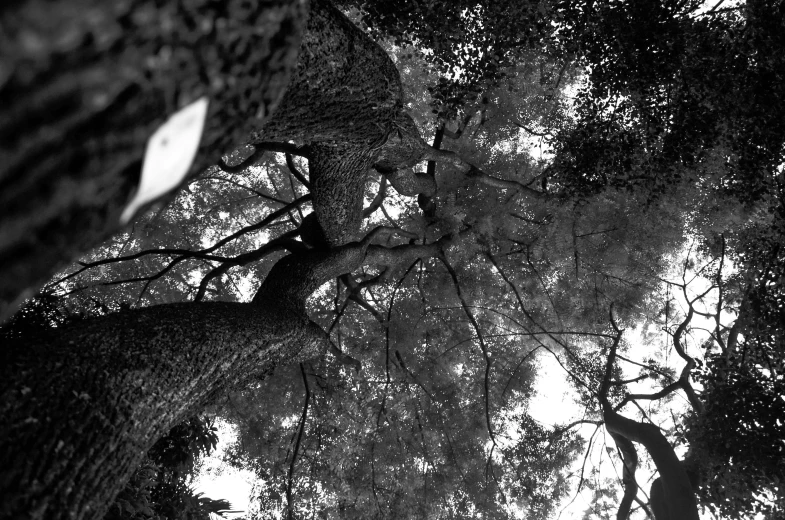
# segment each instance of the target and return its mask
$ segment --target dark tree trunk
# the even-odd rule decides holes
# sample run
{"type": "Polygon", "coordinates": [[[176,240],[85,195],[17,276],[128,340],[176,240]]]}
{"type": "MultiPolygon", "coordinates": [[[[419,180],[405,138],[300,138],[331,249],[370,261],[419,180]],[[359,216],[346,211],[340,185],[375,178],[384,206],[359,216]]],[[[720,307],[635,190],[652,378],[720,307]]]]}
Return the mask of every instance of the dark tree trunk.
{"type": "MultiPolygon", "coordinates": [[[[56,267],[112,230],[137,178],[144,141],[166,115],[202,95],[211,97],[211,111],[194,172],[210,163],[212,153],[221,154],[236,136],[251,131],[252,140],[298,140],[311,145],[314,206],[331,246],[346,243],[359,229],[364,178],[378,157],[396,157],[388,163],[409,165],[424,152],[405,143],[399,75],[388,56],[328,3],[314,0],[296,71],[278,110],[261,132],[259,128],[275,103],[270,93],[281,87],[290,55],[289,37],[302,19],[299,2],[262,3],[259,13],[231,12],[246,2],[187,0],[172,5],[138,0],[122,13],[91,0],[81,0],[86,9],[121,27],[111,43],[89,38],[63,55],[64,62],[52,66],[52,48],[24,75],[24,64],[13,63],[10,75],[0,70],[0,95],[21,99],[8,121],[26,121],[15,134],[11,126],[1,126],[4,165],[0,175],[3,287],[0,297],[6,304],[26,288],[34,287],[56,267]],[[243,36],[238,40],[222,41],[218,21],[223,19],[243,36]],[[277,64],[277,76],[267,77],[256,53],[277,64]],[[270,29],[261,36],[247,18],[255,16],[270,29]],[[181,25],[208,34],[178,33],[181,25]],[[98,104],[94,98],[101,91],[109,97],[98,104]],[[279,17],[270,16],[266,7],[279,9],[279,17]],[[221,17],[208,9],[230,12],[221,17]],[[226,121],[238,121],[238,132],[226,121]],[[174,23],[185,15],[190,23],[174,23]],[[222,45],[208,44],[215,37],[222,45]]],[[[0,367],[1,413],[5,423],[0,439],[2,518],[70,519],[99,518],[156,438],[209,400],[284,361],[295,359],[324,338],[305,315],[305,298],[322,283],[361,265],[368,243],[285,257],[274,267],[251,304],[177,304],[134,311],[80,323],[6,352],[0,367]]],[[[0,12],[4,28],[29,5],[26,0],[0,12]]],[[[72,3],[51,15],[72,24],[65,10],[78,10],[72,3]]],[[[391,257],[387,251],[374,251],[379,258],[391,257]]],[[[76,24],[85,35],[92,29],[76,24]]]]}
{"type": "Polygon", "coordinates": [[[52,272],[110,235],[120,227],[120,215],[138,184],[147,138],[174,112],[205,95],[209,101],[209,112],[197,157],[190,170],[193,176],[245,141],[251,131],[260,128],[280,101],[294,68],[306,18],[306,0],[261,1],[255,2],[199,0],[167,1],[139,0],[78,0],[66,2],[15,0],[0,6],[0,263],[0,321],[9,315],[23,298],[31,295],[52,272]]]}
{"type": "Polygon", "coordinates": [[[653,424],[641,423],[624,417],[613,411],[608,407],[604,412],[605,426],[612,435],[624,437],[631,441],[638,442],[645,447],[655,464],[660,475],[658,479],[661,483],[662,499],[655,504],[655,497],[652,495],[652,508],[657,516],[659,510],[665,517],[655,516],[657,520],[699,520],[696,497],[687,473],[667,440],[657,427],[653,424]]]}
{"type": "Polygon", "coordinates": [[[276,310],[276,305],[213,303],[186,303],[152,307],[83,322],[40,339],[26,350],[5,357],[0,409],[4,423],[0,439],[0,460],[4,461],[0,485],[2,519],[100,519],[154,442],[176,423],[195,413],[212,398],[241,384],[253,375],[268,373],[280,362],[286,362],[297,356],[299,349],[313,342],[308,336],[307,319],[276,310]]]}
{"type": "Polygon", "coordinates": [[[183,303],[150,307],[87,320],[16,345],[7,346],[0,360],[0,414],[4,422],[0,437],[0,460],[4,461],[0,479],[1,519],[99,519],[155,441],[168,429],[214,399],[256,377],[269,373],[277,364],[313,357],[326,346],[324,332],[307,318],[304,300],[322,283],[357,268],[365,259],[368,243],[352,244],[337,250],[290,255],[277,263],[251,303],[183,303]]]}
{"type": "MultiPolygon", "coordinates": [[[[350,167],[341,177],[346,184],[331,191],[351,191],[355,207],[362,204],[361,192],[367,169],[380,157],[388,173],[423,157],[425,145],[410,119],[402,111],[402,86],[395,65],[381,48],[325,0],[313,0],[299,51],[297,45],[303,32],[305,0],[252,3],[258,7],[249,13],[241,1],[191,0],[159,3],[145,0],[124,3],[82,0],[76,5],[55,3],[48,17],[39,23],[38,3],[31,0],[18,2],[0,13],[3,31],[15,37],[0,55],[0,229],[0,320],[6,318],[25,297],[29,297],[57,269],[119,229],[119,217],[138,182],[146,140],[168,115],[204,95],[210,100],[210,109],[199,152],[190,172],[195,175],[243,142],[295,141],[323,147],[311,173],[325,165],[324,179],[333,181],[335,168],[350,167]],[[28,27],[46,46],[28,50],[23,43],[26,36],[9,28],[28,27]],[[334,149],[334,158],[323,152],[334,149]]],[[[332,244],[344,243],[359,230],[359,220],[353,218],[332,240],[332,244]]],[[[329,206],[315,194],[316,207],[329,206]]],[[[329,230],[337,225],[324,219],[322,226],[329,230]]],[[[334,217],[321,208],[320,219],[334,217]]],[[[346,208],[352,218],[360,209],[346,208]]]]}

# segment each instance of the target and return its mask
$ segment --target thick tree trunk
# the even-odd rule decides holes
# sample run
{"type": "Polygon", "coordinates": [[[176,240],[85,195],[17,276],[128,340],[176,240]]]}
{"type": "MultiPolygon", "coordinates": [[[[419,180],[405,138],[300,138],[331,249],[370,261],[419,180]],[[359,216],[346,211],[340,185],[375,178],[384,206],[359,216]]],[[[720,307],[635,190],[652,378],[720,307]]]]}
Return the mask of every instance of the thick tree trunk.
{"type": "MultiPolygon", "coordinates": [[[[366,171],[378,156],[388,171],[413,164],[423,156],[425,146],[411,120],[402,111],[402,86],[395,65],[381,48],[325,0],[313,0],[296,63],[297,45],[304,23],[304,0],[252,3],[258,7],[249,12],[242,1],[191,0],[159,3],[148,0],[56,4],[39,24],[41,5],[35,0],[25,0],[0,13],[3,32],[12,38],[0,56],[0,160],[0,272],[0,321],[25,297],[30,296],[51,273],[119,228],[119,217],[138,182],[145,141],[170,114],[204,95],[210,100],[210,110],[199,152],[190,172],[194,175],[242,142],[294,141],[323,147],[310,175],[326,164],[322,178],[333,180],[335,168],[351,166],[341,177],[345,184],[332,190],[361,193],[366,171]],[[25,47],[31,33],[44,47],[25,47]],[[327,158],[328,147],[337,153],[327,158]]],[[[359,221],[351,219],[344,234],[329,232],[333,244],[345,243],[359,230],[359,221]]],[[[362,205],[362,196],[353,196],[354,206],[362,205]]],[[[325,219],[322,226],[329,230],[335,224],[325,219]]],[[[346,209],[354,217],[355,207],[346,209]]]]}
{"type": "MultiPolygon", "coordinates": [[[[296,72],[275,116],[260,130],[283,90],[303,16],[303,1],[250,3],[258,9],[245,12],[245,2],[198,0],[178,2],[80,0],[79,6],[23,0],[0,10],[3,32],[17,48],[1,55],[0,96],[15,103],[0,103],[3,168],[0,172],[2,301],[6,304],[50,274],[52,270],[112,231],[138,177],[144,142],[166,116],[205,94],[212,105],[193,173],[204,167],[252,127],[252,139],[302,140],[313,146],[314,205],[332,246],[347,243],[359,228],[363,181],[381,148],[399,145],[391,136],[402,113],[400,77],[388,56],[327,2],[315,0],[296,72]],[[29,37],[8,27],[31,27],[44,44],[25,48],[29,37]],[[43,4],[51,16],[36,26],[43,4]],[[27,60],[11,59],[24,50],[27,60]]],[[[0,459],[5,463],[0,483],[3,518],[72,519],[99,518],[156,438],[195,409],[250,377],[315,347],[324,337],[305,315],[305,298],[326,280],[355,269],[365,257],[368,242],[286,257],[275,266],[251,304],[177,304],[133,311],[79,323],[5,352],[0,368],[0,411],[6,423],[0,437],[0,459]]],[[[407,154],[387,153],[401,163],[412,163],[407,154]]]]}
{"type": "Polygon", "coordinates": [[[398,71],[385,51],[326,0],[313,0],[307,28],[303,40],[296,69],[286,93],[272,119],[262,128],[252,134],[250,143],[286,140],[308,143],[345,143],[360,144],[371,147],[390,133],[403,108],[403,90],[398,71]]]}
{"type": "Polygon", "coordinates": [[[241,384],[254,374],[269,373],[278,363],[289,361],[312,342],[305,317],[278,311],[278,306],[222,303],[189,303],[158,306],[78,323],[64,331],[56,331],[27,349],[5,357],[0,409],[5,422],[0,437],[0,458],[3,462],[0,490],[3,519],[65,519],[100,518],[155,441],[177,422],[194,413],[216,395],[241,384]]]}
{"type": "MultiPolygon", "coordinates": [[[[638,442],[645,447],[657,467],[662,485],[664,509],[667,513],[665,520],[699,520],[696,498],[686,471],[667,440],[657,427],[651,424],[641,423],[624,417],[613,411],[608,407],[604,412],[604,418],[606,427],[611,434],[624,437],[631,441],[638,442]]],[[[658,515],[656,520],[663,520],[658,515]]],[[[658,510],[655,506],[655,515],[658,510]]]]}
{"type": "Polygon", "coordinates": [[[337,246],[354,240],[361,227],[364,191],[367,174],[373,165],[376,154],[366,147],[354,145],[338,144],[334,145],[313,145],[309,165],[314,210],[325,239],[330,246],[337,246]]]}
{"type": "Polygon", "coordinates": [[[5,319],[20,300],[31,295],[52,272],[110,235],[120,227],[120,215],[138,183],[147,138],[174,112],[205,95],[210,102],[199,152],[190,170],[194,175],[243,142],[267,120],[280,101],[294,69],[306,18],[306,0],[261,1],[257,2],[198,0],[169,1],[137,0],[80,0],[63,2],[21,0],[3,3],[0,13],[0,273],[0,320],[5,319]]]}
{"type": "Polygon", "coordinates": [[[624,488],[624,493],[617,512],[617,520],[627,520],[630,512],[631,506],[637,495],[638,487],[635,477],[638,461],[637,453],[633,443],[625,437],[615,433],[610,433],[623,457],[623,466],[622,481],[624,488]]]}
{"type": "Polygon", "coordinates": [[[256,376],[270,372],[277,364],[312,357],[326,345],[324,332],[306,318],[305,299],[324,282],[358,267],[365,260],[368,241],[333,250],[290,255],[277,263],[251,304],[213,303],[187,303],[163,305],[91,319],[5,349],[0,360],[0,414],[4,422],[0,438],[0,460],[4,461],[0,481],[1,519],[99,519],[153,443],[172,426],[212,400],[256,376]]]}

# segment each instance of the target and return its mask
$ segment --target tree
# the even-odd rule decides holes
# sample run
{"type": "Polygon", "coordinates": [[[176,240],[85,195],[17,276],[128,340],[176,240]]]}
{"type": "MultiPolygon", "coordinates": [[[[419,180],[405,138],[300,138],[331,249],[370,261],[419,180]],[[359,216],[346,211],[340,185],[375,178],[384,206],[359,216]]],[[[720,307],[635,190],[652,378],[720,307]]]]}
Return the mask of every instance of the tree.
{"type": "MultiPolygon", "coordinates": [[[[737,231],[775,205],[777,135],[752,131],[743,121],[766,121],[759,102],[721,119],[730,102],[702,83],[707,95],[694,95],[682,78],[719,70],[751,48],[778,48],[769,4],[752,3],[747,16],[694,17],[689,5],[668,11],[603,2],[598,14],[582,4],[552,7],[546,28],[572,30],[577,47],[563,49],[546,38],[548,52],[527,66],[503,70],[478,51],[478,70],[488,66],[489,78],[466,83],[482,86],[481,107],[456,109],[458,128],[437,120],[433,147],[424,142],[415,118],[405,112],[401,77],[387,54],[331,5],[317,0],[310,7],[307,26],[286,92],[265,124],[237,130],[245,141],[215,147],[224,157],[200,178],[197,190],[146,221],[149,231],[179,212],[197,226],[193,242],[186,235],[122,236],[60,279],[83,304],[100,295],[79,285],[101,269],[117,275],[112,284],[145,283],[135,303],[125,288],[98,302],[121,311],[19,339],[3,354],[2,412],[10,426],[2,433],[4,517],[100,517],[156,440],[178,422],[283,364],[300,362],[305,394],[286,471],[261,461],[256,468],[276,478],[290,518],[317,498],[318,479],[354,485],[328,487],[335,514],[366,516],[432,514],[448,517],[482,511],[501,518],[512,514],[512,505],[545,516],[566,491],[564,468],[576,450],[573,437],[554,436],[527,416],[525,405],[532,384],[527,360],[537,352],[570,358],[569,375],[605,397],[614,357],[587,365],[576,346],[592,338],[619,339],[619,332],[607,330],[607,308],[612,302],[622,322],[650,312],[652,286],[687,233],[685,216],[705,216],[718,195],[745,200],[732,186],[734,178],[756,179],[756,195],[744,208],[718,212],[737,231]],[[627,63],[630,48],[656,59],[621,84],[622,72],[592,76],[573,120],[557,94],[563,78],[578,76],[563,65],[576,56],[591,65],[627,63]],[[539,164],[519,154],[521,130],[555,143],[555,160],[539,164]],[[357,425],[347,429],[333,408],[313,408],[330,393],[359,398],[357,425]],[[695,65],[695,50],[735,28],[746,29],[741,40],[732,39],[716,63],[695,65]],[[639,31],[620,31],[631,44],[600,51],[589,45],[631,20],[639,31]],[[536,102],[518,111],[501,110],[520,86],[535,94],[536,102]],[[393,216],[385,205],[387,182],[402,196],[418,198],[393,216]],[[308,442],[309,414],[318,414],[337,429],[315,428],[323,447],[308,442]],[[691,43],[660,60],[659,49],[635,40],[691,43]],[[678,103],[651,103],[675,76],[678,103]],[[453,440],[472,457],[458,462],[447,438],[463,422],[465,430],[453,440]],[[238,271],[262,282],[257,291],[231,286],[238,271]],[[756,138],[752,149],[733,131],[708,139],[733,123],[756,138]],[[368,380],[356,388],[348,370],[370,365],[368,380]],[[351,475],[369,475],[360,460],[371,461],[370,490],[351,475]],[[341,444],[349,447],[341,465],[328,462],[341,444]],[[261,156],[269,150],[286,153],[279,166],[261,156]],[[599,103],[611,96],[621,107],[611,114],[599,103]],[[251,192],[253,210],[231,198],[251,192]],[[547,458],[536,458],[534,446],[554,448],[547,458]],[[268,170],[266,180],[253,179],[256,164],[268,170]],[[311,466],[308,478],[298,470],[298,460],[311,466]],[[428,435],[429,429],[443,425],[444,435],[428,435]],[[506,430],[511,421],[520,425],[516,436],[506,430]],[[406,499],[423,492],[414,509],[406,499]],[[322,360],[328,349],[338,364],[322,360]],[[313,386],[327,382],[323,396],[313,386]]],[[[694,508],[695,498],[672,462],[676,455],[657,430],[632,426],[610,411],[604,419],[616,435],[641,442],[656,458],[665,453],[662,478],[666,494],[694,508]]],[[[773,62],[755,62],[760,91],[772,85],[773,62]]],[[[513,47],[530,40],[507,25],[495,42],[513,47]]],[[[409,18],[400,34],[418,33],[438,12],[409,18]]],[[[449,15],[477,27],[492,20],[458,11],[449,15]]],[[[767,266],[752,286],[780,272],[767,266]]],[[[758,291],[757,302],[778,302],[768,291],[758,291]]],[[[744,85],[741,67],[732,67],[731,79],[744,85]]],[[[759,315],[777,317],[776,303],[759,315]]],[[[267,506],[284,508],[269,492],[267,506]]],[[[140,131],[140,144],[156,122],[140,131]]],[[[622,439],[622,453],[633,453],[622,439]]]]}
{"type": "MultiPolygon", "coordinates": [[[[282,259],[250,305],[204,304],[175,304],[88,320],[77,327],[43,335],[26,347],[15,346],[4,352],[4,366],[18,374],[16,380],[8,379],[3,392],[3,409],[11,425],[3,434],[4,459],[14,468],[3,476],[4,514],[17,515],[26,510],[32,516],[99,517],[138,464],[148,446],[170,427],[216,395],[256,374],[270,371],[278,362],[312,354],[324,340],[324,332],[306,318],[305,300],[320,284],[367,261],[394,264],[400,255],[435,256],[448,244],[449,240],[398,251],[369,246],[376,232],[357,243],[345,244],[358,232],[364,172],[377,161],[388,172],[422,157],[427,147],[401,113],[399,78],[389,58],[329,4],[315,2],[312,6],[297,71],[275,116],[261,132],[251,136],[251,143],[264,148],[262,138],[293,139],[307,137],[317,232],[333,249],[327,251],[316,249],[282,259]],[[23,446],[40,446],[38,461],[32,461],[23,446]],[[46,461],[50,450],[62,453],[62,461],[46,461]],[[53,416],[54,409],[68,410],[68,419],[53,416]],[[309,103],[319,103],[320,111],[308,111],[309,103]],[[375,71],[358,63],[377,65],[375,71]],[[65,374],[61,368],[66,365],[74,367],[65,374]],[[61,431],[62,422],[73,426],[61,431]]],[[[304,246],[288,245],[299,251],[304,246]]]]}
{"type": "Polygon", "coordinates": [[[102,2],[86,0],[65,7],[32,1],[14,1],[3,6],[0,21],[4,37],[0,83],[3,167],[0,171],[2,214],[0,267],[6,275],[0,295],[0,319],[5,319],[55,271],[120,229],[120,216],[139,181],[145,144],[151,132],[176,111],[204,96],[210,103],[199,152],[190,169],[191,177],[243,143],[250,131],[262,125],[278,105],[294,67],[306,16],[304,2],[263,3],[250,7],[241,2],[102,2]]]}

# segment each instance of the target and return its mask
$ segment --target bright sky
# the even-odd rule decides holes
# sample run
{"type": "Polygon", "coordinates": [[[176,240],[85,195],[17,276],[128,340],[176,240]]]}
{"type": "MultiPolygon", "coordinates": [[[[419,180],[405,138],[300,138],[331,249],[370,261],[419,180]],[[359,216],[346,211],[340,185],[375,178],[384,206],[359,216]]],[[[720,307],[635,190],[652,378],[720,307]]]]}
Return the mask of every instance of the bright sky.
{"type": "Polygon", "coordinates": [[[231,425],[219,419],[215,422],[218,428],[219,442],[215,450],[211,456],[203,459],[203,464],[195,481],[195,488],[197,493],[202,493],[206,496],[215,499],[226,499],[231,503],[233,510],[243,511],[243,513],[227,514],[226,518],[235,518],[243,515],[248,509],[254,477],[250,471],[237,471],[223,464],[221,459],[226,450],[236,439],[236,433],[231,425]]]}

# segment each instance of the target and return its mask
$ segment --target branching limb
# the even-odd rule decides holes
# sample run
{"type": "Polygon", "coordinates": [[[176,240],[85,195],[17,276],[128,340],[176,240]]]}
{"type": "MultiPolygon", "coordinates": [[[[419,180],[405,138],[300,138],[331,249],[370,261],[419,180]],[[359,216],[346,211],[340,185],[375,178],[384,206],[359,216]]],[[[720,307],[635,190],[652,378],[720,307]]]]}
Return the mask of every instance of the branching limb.
{"type": "Polygon", "coordinates": [[[454,152],[445,150],[439,150],[429,147],[423,157],[429,161],[444,162],[450,164],[467,177],[477,182],[499,189],[506,189],[535,198],[539,199],[550,198],[549,194],[544,192],[538,191],[517,181],[501,179],[488,174],[463,159],[461,156],[454,152]]]}
{"type": "MultiPolygon", "coordinates": [[[[196,258],[214,261],[225,261],[229,258],[209,254],[239,237],[262,229],[300,205],[311,200],[311,195],[307,194],[273,212],[259,222],[241,229],[225,238],[220,240],[211,247],[196,251],[184,249],[166,249],[168,248],[146,250],[131,255],[109,258],[91,262],[80,262],[81,268],[74,272],[56,281],[55,285],[61,283],[89,269],[103,265],[138,259],[146,255],[180,256],[173,261],[179,262],[187,258],[196,258]]],[[[133,281],[147,280],[151,277],[144,277],[133,281]]]]}
{"type": "Polygon", "coordinates": [[[592,424],[598,426],[602,425],[603,421],[596,420],[582,419],[571,422],[564,426],[554,429],[551,435],[555,437],[559,437],[576,426],[583,424],[592,424]]]}
{"type": "Polygon", "coordinates": [[[637,452],[632,442],[622,435],[611,433],[620,453],[623,463],[622,481],[624,488],[624,494],[619,506],[617,514],[617,520],[625,520],[629,517],[631,506],[637,495],[638,487],[635,477],[638,464],[637,452]]]}
{"type": "Polygon", "coordinates": [[[614,321],[612,307],[610,313],[611,324],[617,335],[609,351],[604,375],[598,396],[603,409],[603,416],[607,430],[613,435],[618,435],[628,440],[643,444],[657,467],[663,487],[665,505],[671,517],[687,520],[698,520],[697,502],[686,472],[671,446],[658,427],[652,424],[638,422],[622,416],[612,408],[606,396],[610,385],[610,375],[616,359],[616,352],[622,333],[614,321]]]}
{"type": "Polygon", "coordinates": [[[221,276],[227,272],[233,267],[238,266],[243,266],[260,260],[266,256],[274,252],[284,250],[288,250],[292,252],[302,252],[307,248],[304,244],[287,237],[280,237],[253,251],[247,252],[225,260],[221,265],[213,269],[205,275],[201,282],[193,301],[201,301],[205,295],[209,282],[216,278],[221,276]]]}
{"type": "Polygon", "coordinates": [[[283,200],[264,193],[231,179],[222,177],[205,176],[194,180],[193,183],[206,180],[213,180],[227,183],[249,191],[262,198],[280,204],[287,204],[287,202],[283,200]]]}
{"type": "Polygon", "coordinates": [[[374,199],[368,207],[363,210],[363,219],[370,217],[375,211],[381,207],[383,202],[386,197],[387,187],[387,178],[382,175],[379,186],[379,190],[376,195],[374,199]]]}
{"type": "Polygon", "coordinates": [[[359,373],[362,368],[361,362],[357,359],[347,354],[338,348],[331,339],[328,343],[328,349],[338,362],[345,366],[354,368],[355,372],[359,373]]]}
{"type": "MultiPolygon", "coordinates": [[[[290,143],[268,142],[262,142],[247,146],[253,148],[252,152],[238,163],[229,165],[222,157],[218,165],[220,169],[228,173],[242,173],[261,159],[265,152],[269,151],[306,156],[308,155],[308,148],[295,145],[290,143]]],[[[229,155],[229,157],[239,152],[237,151],[229,155]]]]}
{"type": "Polygon", "coordinates": [[[512,123],[516,126],[524,130],[528,133],[535,136],[540,137],[552,137],[552,134],[546,133],[538,132],[525,125],[521,122],[517,120],[512,120],[512,123]]]}

